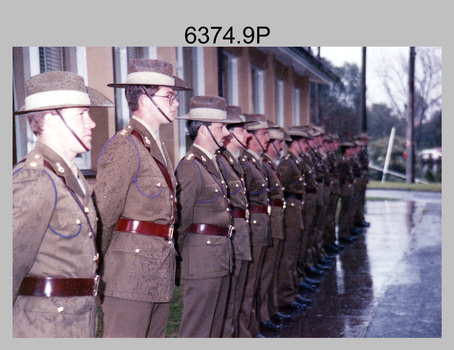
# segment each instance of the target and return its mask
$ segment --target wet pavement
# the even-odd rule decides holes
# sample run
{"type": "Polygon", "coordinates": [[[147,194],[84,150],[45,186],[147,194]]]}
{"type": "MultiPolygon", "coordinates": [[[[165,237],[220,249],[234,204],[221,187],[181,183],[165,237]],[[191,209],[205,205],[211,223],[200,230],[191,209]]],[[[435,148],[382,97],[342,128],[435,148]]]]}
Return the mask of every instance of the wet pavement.
{"type": "Polygon", "coordinates": [[[280,334],[264,334],[269,337],[296,338],[442,338],[442,259],[441,255],[442,227],[442,208],[441,193],[397,191],[391,190],[368,190],[365,219],[372,225],[364,230],[353,244],[345,245],[345,249],[336,256],[334,266],[320,278],[321,284],[315,293],[302,295],[312,300],[312,306],[294,316],[294,321],[282,329],[280,334]]]}

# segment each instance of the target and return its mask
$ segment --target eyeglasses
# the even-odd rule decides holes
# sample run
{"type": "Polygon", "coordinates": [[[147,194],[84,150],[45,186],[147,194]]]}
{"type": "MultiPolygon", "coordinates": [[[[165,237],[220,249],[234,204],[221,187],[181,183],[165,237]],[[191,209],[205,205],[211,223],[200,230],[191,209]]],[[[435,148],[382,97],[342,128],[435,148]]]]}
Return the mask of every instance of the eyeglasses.
{"type": "Polygon", "coordinates": [[[154,95],[152,96],[154,97],[158,97],[165,98],[169,99],[169,103],[170,107],[177,99],[178,101],[178,94],[174,93],[176,94],[170,94],[166,96],[154,95]]]}

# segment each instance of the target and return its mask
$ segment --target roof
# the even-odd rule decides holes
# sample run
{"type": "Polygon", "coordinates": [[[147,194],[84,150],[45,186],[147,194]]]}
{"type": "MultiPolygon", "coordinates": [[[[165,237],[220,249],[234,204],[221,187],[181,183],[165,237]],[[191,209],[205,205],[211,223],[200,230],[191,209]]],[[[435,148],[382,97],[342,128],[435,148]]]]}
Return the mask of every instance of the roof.
{"type": "Polygon", "coordinates": [[[310,82],[328,85],[340,82],[340,78],[336,75],[326,66],[308,51],[302,47],[257,47],[257,49],[264,51],[264,52],[274,54],[276,59],[283,64],[294,68],[295,72],[304,77],[308,77],[310,82]]]}

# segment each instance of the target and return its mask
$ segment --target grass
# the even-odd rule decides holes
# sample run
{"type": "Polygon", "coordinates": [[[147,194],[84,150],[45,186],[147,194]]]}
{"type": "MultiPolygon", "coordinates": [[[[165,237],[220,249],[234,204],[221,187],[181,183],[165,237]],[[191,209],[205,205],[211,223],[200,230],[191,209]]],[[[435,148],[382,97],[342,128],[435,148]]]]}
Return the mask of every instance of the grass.
{"type": "Polygon", "coordinates": [[[180,286],[175,286],[174,288],[173,295],[172,299],[170,303],[170,308],[168,321],[167,325],[166,338],[175,338],[177,337],[182,315],[183,305],[183,294],[180,286]]]}
{"type": "Polygon", "coordinates": [[[442,192],[442,183],[435,183],[423,184],[417,183],[395,182],[387,182],[383,183],[380,181],[369,181],[368,185],[368,189],[393,189],[402,190],[415,191],[419,191],[442,192]]]}

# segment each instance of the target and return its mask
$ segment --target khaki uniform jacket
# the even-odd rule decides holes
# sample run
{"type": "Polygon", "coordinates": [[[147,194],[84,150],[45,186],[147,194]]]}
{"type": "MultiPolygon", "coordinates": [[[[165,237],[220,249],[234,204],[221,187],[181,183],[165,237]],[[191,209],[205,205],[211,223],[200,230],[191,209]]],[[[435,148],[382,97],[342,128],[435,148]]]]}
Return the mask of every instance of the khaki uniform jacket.
{"type": "Polygon", "coordinates": [[[80,171],[79,175],[85,189],[84,193],[72,171],[62,158],[50,148],[38,140],[35,147],[22,162],[18,163],[13,170],[13,318],[14,328],[13,332],[15,337],[94,337],[96,329],[96,308],[95,297],[50,297],[18,296],[20,285],[25,276],[76,278],[94,278],[98,265],[98,254],[95,247],[96,225],[96,214],[88,185],[80,171]],[[70,193],[69,188],[73,191],[87,212],[92,231],[82,210],[70,193]],[[53,171],[44,166],[44,159],[52,166],[53,171]],[[66,181],[68,189],[62,180],[66,181]]]}
{"type": "Polygon", "coordinates": [[[358,158],[361,165],[362,172],[363,178],[363,186],[366,186],[369,181],[369,158],[367,150],[365,148],[361,148],[361,150],[359,154],[358,153],[358,158]]]}
{"type": "MultiPolygon", "coordinates": [[[[242,149],[240,155],[240,164],[244,171],[249,205],[268,206],[269,202],[268,193],[268,179],[266,173],[266,171],[260,161],[251,153],[247,149],[242,149]]],[[[250,213],[250,224],[252,235],[252,246],[267,246],[271,245],[270,229],[269,224],[269,217],[268,213],[250,213]]]]}
{"type": "MultiPolygon", "coordinates": [[[[219,168],[227,184],[227,189],[228,195],[232,209],[236,209],[247,210],[249,205],[248,202],[243,170],[240,165],[237,159],[232,155],[230,151],[225,148],[221,148],[217,153],[216,156],[219,168]]],[[[251,251],[251,236],[249,224],[249,220],[241,218],[233,218],[234,229],[232,239],[235,259],[248,261],[252,260],[251,251]]]]}
{"type": "Polygon", "coordinates": [[[171,179],[172,187],[177,188],[171,161],[163,145],[165,160],[152,136],[146,128],[133,118],[129,125],[120,131],[107,142],[98,160],[97,184],[95,190],[97,204],[102,223],[102,251],[104,255],[103,281],[105,284],[104,295],[147,302],[170,302],[175,281],[176,253],[173,242],[160,237],[126,232],[114,231],[115,226],[120,218],[149,222],[171,226],[175,220],[174,196],[156,162],[151,155],[167,167],[171,179]],[[135,129],[151,149],[151,154],[144,145],[136,136],[130,133],[135,129]]]}
{"type": "Polygon", "coordinates": [[[353,193],[353,182],[354,178],[349,158],[345,156],[340,157],[337,162],[337,167],[339,174],[339,185],[342,198],[343,197],[351,197],[353,193]]]}
{"type": "MultiPolygon", "coordinates": [[[[276,200],[284,201],[284,188],[281,181],[281,177],[277,166],[271,157],[265,153],[262,153],[261,156],[262,163],[266,171],[268,179],[269,195],[269,201],[276,200]]],[[[272,205],[271,208],[270,222],[271,232],[271,238],[283,240],[285,235],[284,234],[283,218],[284,216],[284,207],[272,205]]]]}
{"type": "Polygon", "coordinates": [[[329,181],[327,177],[327,172],[325,163],[321,154],[317,149],[312,150],[314,151],[310,151],[310,152],[316,176],[317,186],[317,205],[324,205],[324,197],[325,181],[329,181]]]}
{"type": "Polygon", "coordinates": [[[282,158],[279,164],[278,168],[281,175],[282,183],[285,190],[286,201],[285,218],[285,226],[293,227],[301,229],[304,229],[302,210],[303,205],[301,200],[295,198],[291,198],[293,194],[301,195],[304,199],[305,187],[304,177],[299,168],[300,161],[296,155],[291,152],[288,152],[285,157],[282,158]]]}
{"type": "Polygon", "coordinates": [[[176,177],[178,182],[177,195],[179,207],[179,223],[177,232],[178,250],[181,256],[181,279],[197,279],[226,276],[230,273],[233,261],[230,237],[192,233],[189,229],[193,223],[226,227],[232,224],[226,188],[220,173],[211,159],[201,150],[193,145],[178,165],[176,171],[176,177]]]}
{"type": "Polygon", "coordinates": [[[331,191],[333,194],[340,195],[339,180],[339,172],[336,165],[337,161],[335,153],[331,151],[327,152],[328,168],[330,174],[331,182],[331,191]]]}
{"type": "Polygon", "coordinates": [[[306,189],[308,193],[312,193],[313,191],[317,192],[317,181],[314,164],[313,164],[311,155],[307,153],[303,153],[299,155],[301,160],[302,160],[301,165],[301,170],[302,174],[304,174],[306,189]]]}

